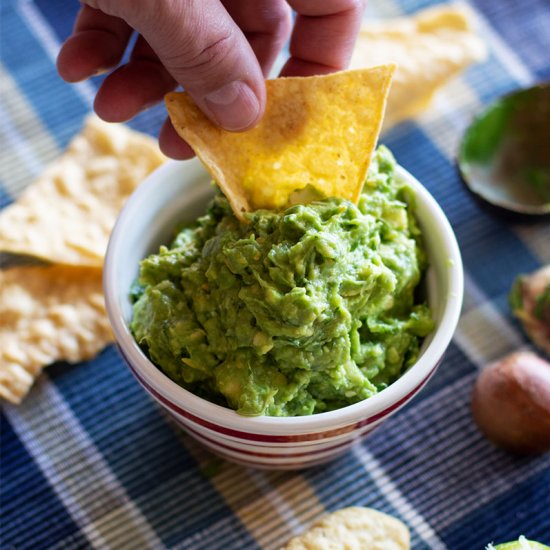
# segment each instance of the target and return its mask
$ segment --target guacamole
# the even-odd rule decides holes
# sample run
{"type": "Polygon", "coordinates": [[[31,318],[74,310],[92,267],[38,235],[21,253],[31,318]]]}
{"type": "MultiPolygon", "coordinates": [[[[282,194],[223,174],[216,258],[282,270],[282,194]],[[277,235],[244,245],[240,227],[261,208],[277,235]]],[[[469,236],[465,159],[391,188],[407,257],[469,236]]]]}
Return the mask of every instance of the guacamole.
{"type": "Polygon", "coordinates": [[[413,210],[414,196],[411,190],[394,176],[395,162],[387,148],[380,147],[376,152],[358,206],[342,199],[330,198],[292,206],[283,211],[260,210],[246,215],[247,224],[237,221],[226,200],[220,193],[213,199],[205,215],[179,232],[170,246],[141,261],[140,277],[132,293],[134,301],[131,329],[137,342],[156,365],[174,381],[203,398],[234,409],[243,415],[297,416],[332,410],[369,398],[393,382],[416,361],[421,341],[434,327],[428,306],[415,300],[415,291],[427,262],[413,210]]]}

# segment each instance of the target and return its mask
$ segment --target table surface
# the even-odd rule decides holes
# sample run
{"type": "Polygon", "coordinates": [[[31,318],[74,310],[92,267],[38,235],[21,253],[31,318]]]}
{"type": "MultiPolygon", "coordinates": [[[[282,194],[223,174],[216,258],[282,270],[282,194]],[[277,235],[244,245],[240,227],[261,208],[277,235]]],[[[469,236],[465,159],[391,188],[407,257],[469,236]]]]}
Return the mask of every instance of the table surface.
{"type": "MultiPolygon", "coordinates": [[[[209,549],[276,548],[324,512],[352,505],[370,506],[399,517],[410,526],[413,548],[481,549],[491,541],[500,542],[524,535],[550,544],[550,457],[517,458],[492,447],[473,425],[469,405],[472,384],[481,367],[511,351],[529,345],[507,307],[507,294],[514,276],[550,262],[550,224],[515,225],[480,209],[460,183],[453,161],[459,136],[479,106],[512,89],[550,78],[550,5],[547,0],[475,0],[472,4],[491,52],[488,61],[473,67],[443,90],[427,113],[390,131],[381,138],[394,152],[399,162],[425,184],[442,206],[453,225],[462,250],[466,273],[465,305],[458,330],[439,371],[420,395],[350,452],[330,464],[298,473],[255,471],[227,463],[206,452],[180,431],[138,386],[112,346],[91,361],[75,366],[56,364],[45,371],[22,406],[3,406],[1,476],[2,488],[0,542],[1,548],[202,548],[209,549]]],[[[8,0],[1,5],[0,202],[5,207],[68,143],[90,110],[99,79],[73,86],[63,83],[56,74],[54,61],[61,41],[69,34],[78,3],[59,0],[8,0]]],[[[371,0],[367,15],[389,17],[414,11],[433,3],[429,0],[371,0]]],[[[160,106],[139,115],[130,125],[155,135],[164,116],[160,106]]]]}

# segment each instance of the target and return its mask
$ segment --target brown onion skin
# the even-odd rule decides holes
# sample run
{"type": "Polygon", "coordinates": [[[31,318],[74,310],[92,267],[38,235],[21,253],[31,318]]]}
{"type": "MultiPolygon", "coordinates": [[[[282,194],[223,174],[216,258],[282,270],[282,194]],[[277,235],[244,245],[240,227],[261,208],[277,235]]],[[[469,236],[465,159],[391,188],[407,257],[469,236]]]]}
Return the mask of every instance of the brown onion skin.
{"type": "Polygon", "coordinates": [[[497,446],[518,454],[544,453],[550,451],[550,363],[530,352],[520,351],[509,355],[485,368],[478,377],[473,390],[472,399],[472,412],[479,429],[497,446]]]}

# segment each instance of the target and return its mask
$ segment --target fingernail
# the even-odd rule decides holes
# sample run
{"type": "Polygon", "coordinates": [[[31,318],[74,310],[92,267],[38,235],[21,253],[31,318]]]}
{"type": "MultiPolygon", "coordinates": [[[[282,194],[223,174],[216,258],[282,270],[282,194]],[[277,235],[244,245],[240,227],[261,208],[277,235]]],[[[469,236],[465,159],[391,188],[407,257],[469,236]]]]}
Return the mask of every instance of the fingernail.
{"type": "Polygon", "coordinates": [[[243,130],[252,124],[258,117],[260,110],[260,105],[257,97],[249,86],[245,83],[241,81],[234,81],[205,96],[204,100],[208,113],[217,124],[227,130],[234,131],[243,130]]]}

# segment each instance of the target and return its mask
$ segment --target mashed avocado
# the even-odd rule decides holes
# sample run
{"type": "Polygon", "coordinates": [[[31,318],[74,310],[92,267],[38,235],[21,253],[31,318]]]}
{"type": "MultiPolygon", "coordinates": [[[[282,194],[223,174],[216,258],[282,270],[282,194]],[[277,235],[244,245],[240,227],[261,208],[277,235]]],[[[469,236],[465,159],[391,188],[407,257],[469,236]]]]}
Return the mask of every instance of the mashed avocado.
{"type": "Polygon", "coordinates": [[[143,350],[171,379],[201,397],[236,410],[239,414],[285,416],[306,415],[339,408],[372,396],[397,379],[416,360],[421,339],[434,328],[427,305],[415,302],[414,292],[426,263],[413,211],[413,191],[394,177],[395,161],[388,150],[380,146],[374,157],[358,206],[342,199],[331,198],[294,206],[280,212],[261,210],[247,215],[247,223],[238,222],[221,193],[214,198],[205,215],[179,233],[171,245],[142,261],[138,285],[133,293],[135,300],[131,330],[143,350]]]}

